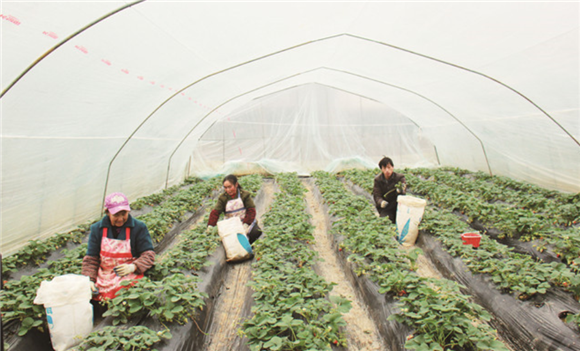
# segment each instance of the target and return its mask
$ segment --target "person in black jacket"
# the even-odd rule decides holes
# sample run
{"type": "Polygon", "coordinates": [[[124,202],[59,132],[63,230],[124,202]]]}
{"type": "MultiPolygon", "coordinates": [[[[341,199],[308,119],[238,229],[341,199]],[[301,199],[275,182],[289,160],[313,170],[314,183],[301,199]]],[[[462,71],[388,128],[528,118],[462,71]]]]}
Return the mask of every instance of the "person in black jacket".
{"type": "Polygon", "coordinates": [[[379,168],[381,169],[381,173],[376,176],[374,180],[373,196],[378,213],[382,217],[388,216],[394,224],[396,220],[397,204],[397,196],[406,194],[406,180],[404,175],[399,173],[395,173],[393,161],[388,157],[383,157],[379,163],[379,168]]]}

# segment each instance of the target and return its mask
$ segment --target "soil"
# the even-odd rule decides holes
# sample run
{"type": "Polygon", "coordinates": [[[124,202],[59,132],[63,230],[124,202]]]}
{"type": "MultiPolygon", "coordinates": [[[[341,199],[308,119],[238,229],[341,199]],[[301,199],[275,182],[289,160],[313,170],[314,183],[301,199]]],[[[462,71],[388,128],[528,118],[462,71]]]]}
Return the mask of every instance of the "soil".
{"type": "Polygon", "coordinates": [[[347,324],[345,331],[348,345],[347,350],[368,351],[374,350],[381,351],[387,349],[382,341],[379,337],[379,332],[374,322],[370,317],[365,305],[357,294],[355,290],[342,270],[337,258],[332,249],[328,234],[327,224],[320,204],[315,198],[312,192],[312,186],[310,182],[302,181],[308,191],[305,196],[309,212],[312,216],[311,222],[315,227],[314,235],[315,239],[314,248],[324,261],[318,268],[320,274],[326,281],[333,282],[337,284],[330,293],[330,295],[341,296],[348,299],[352,302],[352,307],[350,311],[342,316],[347,324]]]}
{"type": "MultiPolygon", "coordinates": [[[[232,264],[228,264],[228,269],[213,312],[213,319],[206,336],[205,351],[240,350],[247,350],[246,340],[238,335],[238,331],[243,321],[250,317],[251,306],[253,299],[251,298],[252,290],[246,285],[251,279],[251,264],[253,260],[232,264]]],[[[255,199],[258,224],[262,227],[261,216],[270,205],[273,199],[275,189],[272,181],[265,180],[261,189],[261,193],[255,199]]]]}
{"type": "Polygon", "coordinates": [[[442,277],[441,275],[433,265],[430,260],[426,258],[423,254],[422,254],[418,256],[417,263],[417,273],[420,277],[441,279],[442,277]]]}

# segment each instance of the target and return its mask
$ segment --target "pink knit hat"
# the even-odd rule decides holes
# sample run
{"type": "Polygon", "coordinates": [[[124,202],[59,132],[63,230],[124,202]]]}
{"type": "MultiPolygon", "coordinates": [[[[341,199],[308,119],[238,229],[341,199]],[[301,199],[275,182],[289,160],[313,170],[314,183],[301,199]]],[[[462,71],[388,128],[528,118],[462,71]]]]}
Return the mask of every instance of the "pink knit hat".
{"type": "Polygon", "coordinates": [[[116,192],[108,195],[105,199],[105,208],[108,209],[109,213],[113,214],[113,215],[122,210],[131,211],[127,197],[122,193],[116,192]]]}

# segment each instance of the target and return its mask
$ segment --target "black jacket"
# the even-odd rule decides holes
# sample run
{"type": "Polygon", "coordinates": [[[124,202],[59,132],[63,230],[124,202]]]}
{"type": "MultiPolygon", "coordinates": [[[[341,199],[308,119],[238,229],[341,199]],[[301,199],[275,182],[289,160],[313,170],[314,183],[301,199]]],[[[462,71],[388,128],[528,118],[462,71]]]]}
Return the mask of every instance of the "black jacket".
{"type": "MultiPolygon", "coordinates": [[[[393,172],[389,178],[390,179],[386,179],[382,172],[376,176],[374,180],[373,196],[376,206],[380,207],[381,203],[383,200],[388,202],[386,209],[392,209],[396,208],[397,203],[396,201],[399,194],[397,191],[395,186],[400,182],[404,183],[406,186],[406,180],[404,175],[399,173],[393,172]]],[[[405,195],[404,189],[401,195],[405,195]]]]}

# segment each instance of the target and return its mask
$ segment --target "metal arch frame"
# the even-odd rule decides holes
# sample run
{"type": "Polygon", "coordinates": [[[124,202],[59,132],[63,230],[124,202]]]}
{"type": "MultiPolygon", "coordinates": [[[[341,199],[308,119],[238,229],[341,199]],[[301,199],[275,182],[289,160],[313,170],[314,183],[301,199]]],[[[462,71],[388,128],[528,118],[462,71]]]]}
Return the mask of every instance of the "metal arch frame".
{"type": "Polygon", "coordinates": [[[255,58],[218,71],[209,74],[180,89],[166,99],[147,116],[128,137],[115,154],[109,163],[107,170],[107,174],[104,189],[102,207],[103,209],[108,186],[111,168],[113,163],[124,148],[141,127],[159,110],[172,99],[188,88],[200,82],[217,75],[254,62],[288,51],[307,45],[318,42],[342,36],[345,34],[339,34],[302,43],[280,50],[255,58]]]}
{"type": "Polygon", "coordinates": [[[27,67],[21,74],[12,81],[0,95],[0,99],[25,75],[35,67],[39,63],[57,49],[78,35],[82,33],[88,29],[110,17],[124,10],[133,6],[141,3],[146,0],[139,0],[125,5],[101,17],[78,30],[61,41],[35,60],[32,64],[27,67]]]}
{"type": "MultiPolygon", "coordinates": [[[[348,37],[388,47],[443,64],[481,76],[501,85],[515,93],[530,103],[546,116],[562,130],[580,147],[580,142],[549,114],[533,101],[525,95],[508,85],[492,77],[480,72],[455,64],[397,46],[376,40],[348,33],[342,33],[302,43],[277,51],[253,59],[210,74],[184,87],[171,96],[162,103],[149,115],[142,121],[121,146],[109,163],[105,185],[103,198],[103,202],[106,194],[112,164],[129,141],[136,133],[149,119],[154,114],[172,98],[186,89],[206,79],[247,64],[310,44],[340,37],[348,37]]],[[[128,8],[141,3],[146,0],[139,0],[121,7],[114,11],[97,19],[66,38],[37,59],[12,82],[0,95],[0,99],[25,75],[41,61],[57,49],[84,31],[117,13],[128,8]]]]}
{"type": "MultiPolygon", "coordinates": [[[[230,102],[240,97],[264,88],[292,78],[319,70],[327,70],[355,76],[364,79],[368,80],[394,88],[402,90],[417,96],[427,101],[436,106],[454,119],[478,140],[481,146],[490,175],[492,173],[486,151],[482,140],[453,114],[442,106],[431,99],[423,95],[411,90],[379,80],[354,73],[348,71],[340,70],[328,67],[319,67],[313,69],[291,75],[287,77],[271,82],[267,84],[247,91],[231,98],[218,105],[199,120],[184,137],[176,147],[169,157],[167,171],[165,188],[167,188],[172,158],[177,151],[189,136],[204,120],[218,109],[230,102]]],[[[384,104],[385,103],[361,94],[355,93],[333,86],[320,83],[316,83],[323,85],[339,90],[353,94],[384,104]]],[[[290,89],[299,85],[284,88],[271,93],[265,94],[256,98],[258,99],[271,94],[290,89]]],[[[420,130],[422,128],[411,118],[409,118],[420,130]]],[[[211,128],[217,121],[214,121],[207,129],[211,128]]],[[[435,150],[439,164],[440,162],[437,150],[435,150]]],[[[205,131],[200,137],[205,136],[205,131]]]]}
{"type": "MultiPolygon", "coordinates": [[[[143,121],[127,139],[120,148],[109,164],[103,198],[103,200],[106,195],[110,173],[111,165],[131,138],[147,121],[151,117],[163,106],[173,98],[185,90],[194,85],[211,77],[228,71],[278,54],[311,44],[340,37],[348,37],[377,44],[398,50],[443,64],[481,76],[499,84],[510,90],[523,98],[530,103],[550,119],[568,135],[576,144],[580,146],[580,142],[572,135],[550,115],[530,99],[515,89],[504,83],[494,78],[480,72],[458,65],[429,56],[380,41],[346,33],[342,33],[305,42],[280,50],[246,61],[210,74],[203,77],[177,91],[158,106],[151,114],[146,117],[143,121]]],[[[492,173],[486,153],[486,160],[490,174],[492,173]]],[[[464,124],[458,120],[464,127],[464,124]]]]}
{"type": "MultiPolygon", "coordinates": [[[[222,103],[203,117],[190,131],[183,139],[172,153],[168,161],[168,164],[166,180],[166,190],[168,186],[168,180],[170,169],[171,160],[176,151],[202,121],[215,111],[224,105],[242,96],[266,87],[294,77],[300,75],[309,73],[317,70],[324,69],[336,71],[340,71],[326,67],[319,67],[299,73],[298,73],[254,89],[247,91],[246,92],[235,96],[222,103]]],[[[261,99],[267,96],[285,91],[307,84],[316,84],[364,98],[380,104],[384,104],[383,102],[359,93],[354,92],[334,86],[317,82],[298,84],[281,89],[274,92],[262,95],[255,98],[253,100],[261,99]]],[[[422,129],[413,119],[408,117],[406,118],[420,130],[422,129]]],[[[202,138],[209,129],[214,126],[217,120],[208,127],[204,133],[200,136],[198,140],[202,138]]],[[[435,153],[439,163],[439,156],[434,144],[435,153]]],[[[353,73],[345,72],[351,74],[353,73]]]]}
{"type": "Polygon", "coordinates": [[[450,66],[456,68],[481,76],[501,85],[515,93],[530,103],[551,120],[561,129],[580,147],[580,142],[565,128],[559,123],[555,119],[532,100],[519,91],[504,83],[490,76],[480,72],[455,64],[439,59],[413,51],[379,41],[351,34],[345,34],[348,36],[362,40],[368,41],[389,47],[399,50],[450,66]]]}

